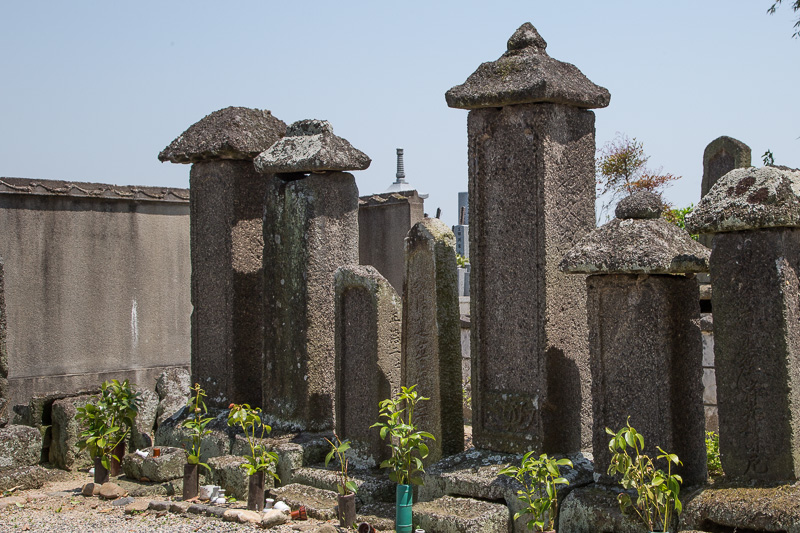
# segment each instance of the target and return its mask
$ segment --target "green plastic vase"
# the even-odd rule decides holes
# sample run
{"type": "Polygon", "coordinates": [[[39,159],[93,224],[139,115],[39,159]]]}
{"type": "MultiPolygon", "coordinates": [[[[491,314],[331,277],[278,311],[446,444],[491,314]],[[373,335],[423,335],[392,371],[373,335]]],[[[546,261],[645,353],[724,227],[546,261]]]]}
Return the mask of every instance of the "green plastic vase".
{"type": "Polygon", "coordinates": [[[396,533],[412,533],[412,507],[413,491],[411,485],[397,485],[396,494],[396,512],[395,527],[396,533]]]}

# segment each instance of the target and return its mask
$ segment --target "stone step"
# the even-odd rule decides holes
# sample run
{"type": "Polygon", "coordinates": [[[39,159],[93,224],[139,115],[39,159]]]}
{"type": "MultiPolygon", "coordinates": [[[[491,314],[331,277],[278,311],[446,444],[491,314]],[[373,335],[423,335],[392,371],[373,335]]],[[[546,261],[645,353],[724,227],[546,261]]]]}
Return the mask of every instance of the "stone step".
{"type": "Polygon", "coordinates": [[[274,495],[275,499],[283,501],[294,510],[298,509],[301,505],[306,507],[307,516],[325,521],[337,518],[336,508],[338,503],[337,492],[295,483],[293,483],[282,487],[273,489],[270,492],[274,495]]]}
{"type": "Polygon", "coordinates": [[[412,510],[414,527],[423,528],[426,532],[445,533],[509,533],[512,527],[510,511],[505,505],[467,498],[445,496],[432,501],[418,503],[414,504],[412,510]]]}
{"type": "MultiPolygon", "coordinates": [[[[390,481],[386,472],[374,473],[362,470],[351,473],[350,477],[357,485],[356,498],[363,504],[369,504],[375,502],[381,502],[394,503],[395,499],[396,484],[390,481]]],[[[292,482],[327,490],[337,492],[339,479],[337,474],[338,470],[319,467],[304,467],[294,470],[292,478],[292,482]]]]}

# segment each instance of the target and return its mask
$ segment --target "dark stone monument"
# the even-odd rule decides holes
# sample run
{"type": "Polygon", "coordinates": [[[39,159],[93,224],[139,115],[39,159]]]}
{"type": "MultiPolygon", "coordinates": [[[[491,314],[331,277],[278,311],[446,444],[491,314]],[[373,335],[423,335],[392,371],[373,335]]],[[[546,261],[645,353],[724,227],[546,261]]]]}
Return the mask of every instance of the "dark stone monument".
{"type": "Polygon", "coordinates": [[[654,459],[659,453],[656,446],[678,455],[683,463],[680,472],[686,485],[702,484],[707,480],[702,379],[702,341],[700,329],[699,287],[694,274],[708,270],[708,249],[693,240],[683,230],[661,218],[662,205],[658,196],[649,192],[640,192],[621,200],[616,209],[616,218],[588,235],[566,254],[560,266],[565,272],[587,274],[589,336],[592,376],[594,469],[602,481],[611,481],[606,475],[611,457],[605,427],[616,431],[625,426],[627,419],[644,436],[647,454],[654,459]]]}
{"type": "Polygon", "coordinates": [[[523,24],[509,40],[507,52],[497,61],[482,64],[464,83],[446,92],[448,106],[471,110],[468,117],[471,280],[473,438],[476,447],[515,453],[531,450],[567,453],[591,447],[590,375],[584,280],[579,276],[568,276],[557,269],[560,259],[577,241],[595,227],[595,142],[594,113],[587,108],[606,107],[611,99],[607,90],[592,83],[575,66],[552,59],[545,53],[546,43],[530,23],[523,24]]]}
{"type": "Polygon", "coordinates": [[[687,229],[692,232],[714,234],[709,270],[715,285],[711,296],[714,312],[714,344],[721,461],[726,477],[765,481],[793,481],[800,478],[800,310],[800,195],[800,171],[783,167],[750,168],[732,171],[720,178],[687,219],[687,229]]]}
{"type": "Polygon", "coordinates": [[[200,383],[208,395],[208,404],[225,408],[232,402],[260,405],[262,381],[260,369],[263,365],[262,334],[263,330],[262,263],[263,246],[261,228],[268,178],[257,173],[252,165],[254,157],[284,135],[286,124],[267,111],[237,107],[229,107],[210,114],[189,128],[158,155],[161,161],[192,164],[190,175],[190,221],[192,322],[191,375],[192,383],[200,383]]]}
{"type": "Polygon", "coordinates": [[[439,219],[427,218],[412,227],[406,238],[406,269],[403,304],[403,339],[402,384],[407,387],[417,385],[417,393],[431,400],[417,404],[415,415],[418,427],[433,434],[436,440],[428,444],[431,452],[426,462],[431,463],[464,450],[464,431],[462,413],[460,321],[455,250],[455,238],[450,228],[439,219]]]}
{"type": "Polygon", "coordinates": [[[4,282],[4,263],[2,257],[0,257],[0,427],[4,427],[9,422],[10,416],[9,394],[8,387],[8,361],[6,337],[6,316],[4,282]]]}
{"type": "MultiPolygon", "coordinates": [[[[733,138],[726,136],[721,136],[708,144],[704,151],[703,160],[703,175],[701,187],[701,198],[706,195],[716,182],[723,176],[732,170],[739,168],[747,168],[751,166],[751,150],[749,146],[733,138]]],[[[699,241],[707,247],[711,247],[711,234],[700,235],[699,241]]]]}
{"type": "Polygon", "coordinates": [[[343,171],[366,169],[372,160],[335,134],[328,121],[304,120],[291,124],[284,137],[256,158],[255,165],[259,172],[276,175],[268,184],[264,214],[264,310],[265,314],[263,407],[277,427],[316,431],[334,428],[335,396],[335,300],[334,273],[339,266],[358,264],[358,191],[353,175],[343,171]]]}
{"type": "Polygon", "coordinates": [[[336,300],[336,432],[342,440],[349,439],[358,457],[375,466],[390,456],[390,450],[372,425],[379,420],[378,403],[386,398],[395,397],[400,390],[401,376],[401,358],[402,301],[388,281],[373,266],[353,266],[339,267],[335,274],[336,300]]]}

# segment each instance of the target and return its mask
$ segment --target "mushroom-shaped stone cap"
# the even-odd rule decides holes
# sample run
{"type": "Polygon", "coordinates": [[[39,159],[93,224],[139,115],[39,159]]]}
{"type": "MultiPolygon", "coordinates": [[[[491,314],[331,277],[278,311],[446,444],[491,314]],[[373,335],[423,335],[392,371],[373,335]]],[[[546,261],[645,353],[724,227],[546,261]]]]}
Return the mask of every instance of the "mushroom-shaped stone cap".
{"type": "Polygon", "coordinates": [[[542,102],[558,103],[584,108],[600,108],[608,106],[611,97],[608,90],[593,83],[574,65],[551,58],[545,51],[547,44],[531,23],[524,23],[509,39],[506,52],[496,61],[483,63],[463,84],[452,88],[445,94],[448,107],[470,109],[542,102]]]}
{"type": "Polygon", "coordinates": [[[190,127],[161,152],[158,157],[161,162],[169,161],[175,163],[195,163],[200,161],[226,159],[251,160],[285,134],[286,124],[272,115],[270,111],[238,107],[229,107],[211,113],[190,127]]]}
{"type": "Polygon", "coordinates": [[[735,169],[721,177],[701,200],[686,220],[686,228],[693,233],[715,233],[773,227],[800,227],[800,170],[779,166],[768,166],[761,168],[753,168],[735,169]]]}
{"type": "Polygon", "coordinates": [[[255,158],[255,169],[262,173],[298,173],[361,170],[368,168],[372,160],[367,155],[355,148],[345,139],[334,134],[332,126],[328,121],[311,119],[294,122],[287,130],[286,135],[255,158]]]}
{"type": "Polygon", "coordinates": [[[653,217],[654,212],[660,214],[661,202],[657,195],[644,191],[634,194],[620,202],[615,214],[626,218],[616,218],[591,232],[566,254],[559,266],[562,271],[572,273],[595,274],[671,274],[708,272],[709,249],[692,239],[687,232],[657,216],[653,217]]]}

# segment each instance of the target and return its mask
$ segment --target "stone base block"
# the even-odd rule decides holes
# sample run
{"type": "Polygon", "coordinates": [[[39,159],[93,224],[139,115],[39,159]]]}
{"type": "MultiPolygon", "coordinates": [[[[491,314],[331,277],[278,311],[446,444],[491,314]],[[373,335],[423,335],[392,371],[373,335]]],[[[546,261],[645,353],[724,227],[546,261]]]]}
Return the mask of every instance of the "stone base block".
{"type": "Polygon", "coordinates": [[[314,518],[327,521],[336,518],[336,508],[338,501],[336,492],[293,483],[273,490],[270,492],[275,495],[276,500],[281,500],[288,504],[294,511],[301,505],[305,506],[308,516],[314,518]]]}
{"type": "MultiPolygon", "coordinates": [[[[248,496],[249,478],[248,473],[240,466],[246,462],[246,459],[242,457],[233,455],[228,455],[209,459],[208,463],[211,469],[211,483],[219,486],[226,491],[226,496],[232,496],[240,500],[246,500],[248,496]]],[[[265,477],[265,488],[270,489],[274,487],[276,480],[268,473],[265,477]]]]}
{"type": "MultiPolygon", "coordinates": [[[[375,474],[364,471],[350,472],[350,477],[356,484],[358,488],[356,494],[357,500],[364,504],[378,502],[395,503],[396,484],[389,480],[386,472],[375,474]]],[[[293,482],[305,485],[336,492],[338,488],[339,478],[335,469],[329,469],[309,467],[304,467],[296,470],[293,474],[293,482]]]]}
{"type": "MultiPolygon", "coordinates": [[[[202,438],[201,447],[201,462],[207,462],[211,458],[230,454],[232,437],[227,425],[227,410],[215,411],[209,412],[209,416],[214,416],[214,420],[206,428],[211,432],[202,438]]],[[[180,411],[179,415],[168,418],[157,427],[155,438],[155,445],[159,446],[170,447],[188,448],[191,442],[191,437],[189,431],[181,426],[184,411],[180,411]]]]}
{"type": "Polygon", "coordinates": [[[426,531],[434,531],[438,533],[508,533],[511,529],[511,516],[508,509],[505,505],[466,498],[457,498],[446,496],[432,501],[419,503],[413,506],[413,523],[426,531]]]}
{"type": "Polygon", "coordinates": [[[689,496],[684,502],[684,511],[680,518],[680,528],[685,530],[718,531],[746,531],[800,533],[800,486],[796,484],[765,487],[745,487],[733,485],[707,488],[689,496]]]}
{"type": "Polygon", "coordinates": [[[392,531],[395,526],[395,512],[396,514],[395,501],[391,503],[385,502],[377,502],[366,504],[360,508],[357,513],[357,523],[366,522],[370,524],[378,531],[392,531]]]}
{"type": "Polygon", "coordinates": [[[573,533],[647,533],[648,529],[639,520],[635,514],[625,515],[621,512],[617,499],[618,490],[601,484],[593,484],[586,487],[575,489],[562,501],[558,521],[558,530],[573,533]]]}
{"type": "Polygon", "coordinates": [[[49,461],[57,467],[67,470],[75,470],[91,464],[91,459],[87,451],[79,452],[76,443],[78,442],[81,431],[81,427],[76,418],[77,408],[83,407],[88,403],[93,401],[95,397],[91,395],[82,395],[55,400],[52,404],[51,412],[52,422],[52,436],[49,449],[49,461]]]}
{"type": "Polygon", "coordinates": [[[46,469],[40,466],[26,466],[7,470],[0,470],[0,492],[16,487],[21,490],[36,489],[43,487],[45,479],[52,479],[50,472],[46,469]]]}
{"type": "Polygon", "coordinates": [[[149,455],[144,458],[135,453],[126,454],[122,462],[122,469],[127,477],[136,480],[141,480],[145,478],[150,481],[159,483],[183,478],[183,467],[188,457],[184,449],[172,447],[161,447],[161,456],[153,457],[153,448],[145,449],[149,455]]]}
{"type": "Polygon", "coordinates": [[[40,430],[34,427],[15,425],[10,425],[0,429],[0,470],[11,469],[37,465],[41,460],[43,440],[40,430]]]}

